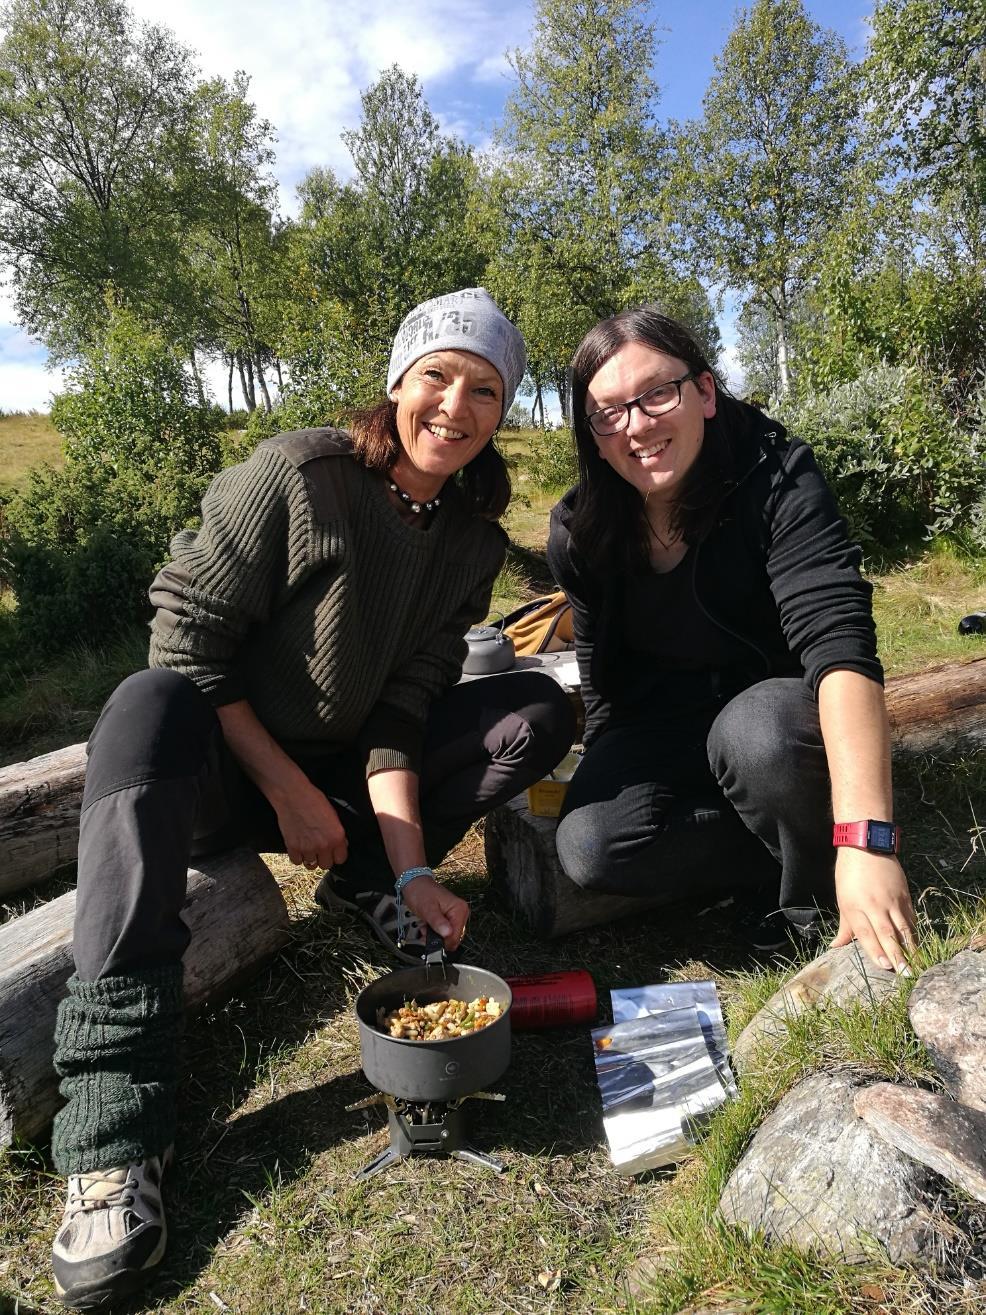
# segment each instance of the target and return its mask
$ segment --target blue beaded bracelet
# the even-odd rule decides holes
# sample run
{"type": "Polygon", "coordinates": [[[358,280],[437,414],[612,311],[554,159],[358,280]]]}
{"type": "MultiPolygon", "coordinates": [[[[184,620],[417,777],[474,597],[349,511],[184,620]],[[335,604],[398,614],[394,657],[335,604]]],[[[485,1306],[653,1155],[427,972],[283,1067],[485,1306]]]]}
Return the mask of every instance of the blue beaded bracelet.
{"type": "Polygon", "coordinates": [[[417,878],[425,875],[434,877],[435,873],[430,867],[424,866],[418,866],[407,869],[400,874],[396,880],[395,885],[395,891],[399,896],[408,884],[417,878]]]}

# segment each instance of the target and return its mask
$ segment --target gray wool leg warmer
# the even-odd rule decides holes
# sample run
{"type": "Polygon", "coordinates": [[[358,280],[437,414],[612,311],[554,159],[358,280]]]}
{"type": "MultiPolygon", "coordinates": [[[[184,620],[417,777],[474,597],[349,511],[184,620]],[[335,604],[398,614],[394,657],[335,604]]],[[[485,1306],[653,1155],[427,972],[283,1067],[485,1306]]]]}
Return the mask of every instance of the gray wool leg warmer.
{"type": "Polygon", "coordinates": [[[54,1066],[62,1081],[59,1089],[68,1102],[55,1117],[51,1151],[57,1170],[64,1175],[113,1167],[162,1153],[174,1140],[178,1050],[183,1018],[181,964],[87,982],[73,976],[68,983],[69,994],[58,1007],[54,1066]]]}

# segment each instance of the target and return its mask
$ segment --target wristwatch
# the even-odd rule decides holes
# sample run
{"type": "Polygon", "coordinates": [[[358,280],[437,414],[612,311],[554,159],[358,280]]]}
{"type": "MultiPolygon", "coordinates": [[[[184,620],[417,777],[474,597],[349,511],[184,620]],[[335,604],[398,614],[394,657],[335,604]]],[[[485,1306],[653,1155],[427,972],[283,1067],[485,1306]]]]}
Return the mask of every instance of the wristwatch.
{"type": "Polygon", "coordinates": [[[893,822],[868,819],[853,822],[833,824],[833,845],[856,847],[884,854],[898,854],[900,847],[900,827],[893,822]]]}

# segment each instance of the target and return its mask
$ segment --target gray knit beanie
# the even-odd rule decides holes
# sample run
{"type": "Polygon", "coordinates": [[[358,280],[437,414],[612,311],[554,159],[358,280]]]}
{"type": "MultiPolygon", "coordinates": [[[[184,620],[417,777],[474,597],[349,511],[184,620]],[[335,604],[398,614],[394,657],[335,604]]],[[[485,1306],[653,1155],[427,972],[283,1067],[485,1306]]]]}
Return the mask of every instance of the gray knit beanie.
{"type": "Polygon", "coordinates": [[[388,394],[414,361],[431,352],[450,349],[467,351],[482,357],[495,367],[503,383],[504,391],[501,421],[509,409],[526,368],[526,348],[521,333],[504,315],[484,288],[469,288],[434,298],[417,306],[403,320],[394,340],[387,377],[388,394]]]}

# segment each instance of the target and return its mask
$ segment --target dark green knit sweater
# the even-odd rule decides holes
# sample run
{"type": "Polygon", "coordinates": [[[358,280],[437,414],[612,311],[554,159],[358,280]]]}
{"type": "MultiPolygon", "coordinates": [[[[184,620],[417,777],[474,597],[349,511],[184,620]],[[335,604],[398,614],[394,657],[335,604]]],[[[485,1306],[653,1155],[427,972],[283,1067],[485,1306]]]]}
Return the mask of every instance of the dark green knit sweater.
{"type": "Polygon", "coordinates": [[[390,767],[417,768],[428,704],[458,679],[465,652],[464,632],[487,613],[494,579],[504,559],[507,538],[499,527],[470,513],[458,489],[451,485],[425,531],[406,525],[389,502],[383,477],[364,468],[353,456],[347,434],[330,428],[282,434],[260,445],[247,462],[220,473],[203,499],[201,529],[181,532],[172,543],[173,562],[160,571],[149,592],[155,611],[149,665],[173,668],[195,681],[217,707],[244,698],[287,752],[303,756],[358,744],[370,771],[390,767]]]}

